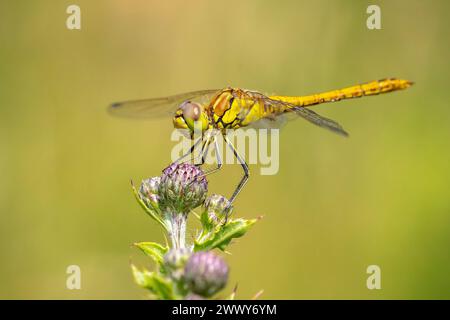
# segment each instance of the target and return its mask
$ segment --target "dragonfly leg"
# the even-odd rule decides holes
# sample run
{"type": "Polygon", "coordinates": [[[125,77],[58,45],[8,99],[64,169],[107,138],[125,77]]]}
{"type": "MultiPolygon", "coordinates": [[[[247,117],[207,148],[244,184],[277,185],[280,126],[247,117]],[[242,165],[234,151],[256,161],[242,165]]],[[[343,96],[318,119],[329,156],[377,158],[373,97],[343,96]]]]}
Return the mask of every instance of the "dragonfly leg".
{"type": "Polygon", "coordinates": [[[186,154],[183,155],[174,162],[174,163],[181,164],[193,162],[192,163],[197,166],[200,166],[204,164],[206,160],[206,156],[209,149],[209,145],[211,144],[211,137],[207,137],[207,138],[203,140],[203,138],[199,138],[186,154]],[[203,142],[200,152],[200,154],[190,158],[190,159],[179,162],[181,160],[192,154],[193,156],[196,147],[198,146],[200,142],[203,142]],[[201,159],[197,164],[196,162],[196,161],[201,158],[201,159]]]}
{"type": "Polygon", "coordinates": [[[227,144],[230,148],[242,167],[244,172],[244,176],[241,179],[238,185],[229,200],[230,204],[229,204],[228,208],[224,209],[226,210],[225,220],[224,224],[226,224],[228,220],[228,216],[231,214],[232,208],[231,206],[238,195],[247,182],[249,178],[250,174],[249,168],[246,162],[245,161],[239,154],[232,143],[231,142],[226,136],[222,136],[227,144]]]}
{"type": "MultiPolygon", "coordinates": [[[[206,156],[209,149],[209,146],[211,142],[211,137],[207,137],[205,140],[201,140],[203,141],[202,146],[200,152],[200,154],[196,156],[191,158],[190,160],[186,160],[180,163],[183,163],[192,162],[194,165],[199,166],[203,165],[205,162],[205,156],[206,156]],[[197,162],[198,159],[201,159],[198,163],[197,162]]],[[[193,148],[191,148],[190,153],[194,154],[192,153],[194,152],[193,148]]]]}
{"type": "Polygon", "coordinates": [[[201,161],[199,164],[195,164],[199,166],[204,164],[206,160],[207,153],[208,153],[211,142],[211,136],[208,136],[205,141],[202,147],[201,153],[199,157],[201,157],[201,161]]]}
{"type": "Polygon", "coordinates": [[[242,189],[248,180],[250,175],[249,168],[247,164],[243,158],[241,157],[237,151],[234,146],[228,138],[224,136],[224,139],[229,147],[230,147],[243,169],[244,173],[244,175],[239,183],[230,199],[230,203],[233,203],[235,199],[242,189]]]}
{"type": "MultiPolygon", "coordinates": [[[[210,137],[203,141],[203,137],[200,137],[191,147],[188,151],[188,152],[184,154],[176,160],[173,163],[178,165],[193,162],[196,166],[195,162],[197,159],[202,158],[201,163],[197,165],[201,165],[205,162],[204,155],[208,150],[210,141],[210,137]],[[195,149],[202,141],[202,145],[200,155],[191,158],[183,161],[180,161],[190,155],[194,155],[195,149]]],[[[194,178],[192,182],[196,181],[199,176],[194,178]]]]}
{"type": "MultiPolygon", "coordinates": [[[[214,135],[213,142],[214,140],[214,146],[216,157],[217,162],[217,166],[216,167],[205,171],[203,174],[196,176],[192,182],[197,181],[201,178],[214,173],[218,171],[222,168],[223,165],[222,160],[220,155],[219,150],[217,139],[214,135]]],[[[211,143],[211,141],[209,141],[207,146],[206,147],[206,154],[211,143]]],[[[205,161],[205,159],[203,156],[202,159],[202,165],[205,161]]]]}
{"type": "Polygon", "coordinates": [[[193,160],[186,160],[182,162],[179,162],[183,159],[194,153],[195,148],[203,141],[202,137],[200,137],[192,146],[189,150],[189,151],[184,154],[176,160],[173,162],[179,164],[187,162],[193,160]]]}
{"type": "MultiPolygon", "coordinates": [[[[216,172],[221,169],[223,165],[221,157],[219,153],[219,149],[217,139],[218,138],[214,137],[214,148],[216,156],[217,164],[217,166],[216,167],[205,171],[202,175],[198,176],[198,178],[200,178],[216,172]]],[[[203,159],[202,159],[203,161],[205,160],[203,159]]]]}

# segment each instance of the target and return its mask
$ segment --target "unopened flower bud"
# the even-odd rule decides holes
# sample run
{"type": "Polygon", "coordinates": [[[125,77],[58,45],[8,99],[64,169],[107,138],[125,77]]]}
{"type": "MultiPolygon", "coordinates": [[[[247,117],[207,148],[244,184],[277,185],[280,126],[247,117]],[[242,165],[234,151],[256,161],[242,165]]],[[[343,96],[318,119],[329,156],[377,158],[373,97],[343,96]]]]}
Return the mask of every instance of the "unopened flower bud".
{"type": "Polygon", "coordinates": [[[159,177],[153,177],[142,181],[142,183],[139,191],[140,191],[141,194],[146,194],[144,195],[151,194],[157,194],[158,192],[160,182],[161,178],[159,177]]]}
{"type": "Polygon", "coordinates": [[[185,299],[186,300],[205,300],[205,298],[199,295],[192,293],[191,293],[187,295],[185,299]]]}
{"type": "Polygon", "coordinates": [[[225,287],[226,283],[227,283],[229,270],[225,261],[220,257],[209,251],[210,252],[198,252],[191,255],[185,266],[184,273],[184,278],[189,289],[195,293],[206,297],[210,297],[225,287]]]}
{"type": "Polygon", "coordinates": [[[215,224],[222,223],[225,216],[227,214],[231,211],[232,207],[228,199],[221,195],[213,194],[205,200],[204,205],[206,211],[207,217],[209,222],[215,224]]]}
{"type": "Polygon", "coordinates": [[[167,209],[182,213],[186,213],[202,204],[206,198],[207,190],[207,181],[201,169],[194,165],[186,163],[181,164],[173,164],[166,168],[163,172],[159,186],[158,191],[160,205],[163,209],[167,209]]]}
{"type": "Polygon", "coordinates": [[[153,206],[154,207],[158,205],[159,199],[158,190],[160,182],[160,177],[153,177],[142,181],[139,191],[139,194],[141,198],[145,203],[148,207],[149,204],[153,206]]]}

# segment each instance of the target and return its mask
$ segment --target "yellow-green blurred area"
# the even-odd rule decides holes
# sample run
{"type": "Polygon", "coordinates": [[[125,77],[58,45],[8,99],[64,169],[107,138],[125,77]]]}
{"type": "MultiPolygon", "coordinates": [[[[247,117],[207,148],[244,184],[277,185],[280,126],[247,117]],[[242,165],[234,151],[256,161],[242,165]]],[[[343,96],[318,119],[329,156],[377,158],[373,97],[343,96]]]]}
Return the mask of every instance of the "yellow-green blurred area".
{"type": "MultiPolygon", "coordinates": [[[[238,283],[237,298],[249,298],[264,288],[263,299],[356,298],[367,299],[450,298],[450,204],[449,189],[450,173],[449,42],[448,1],[155,1],[86,1],[1,1],[0,6],[0,299],[142,299],[146,293],[132,282],[129,261],[152,269],[151,260],[130,246],[137,241],[164,241],[162,230],[141,210],[131,194],[130,181],[158,175],[170,162],[172,124],[170,117],[147,121],[113,118],[105,112],[108,104],[116,101],[169,95],[187,91],[232,86],[286,95],[308,94],[388,77],[400,77],[416,82],[409,90],[320,106],[313,109],[341,123],[350,134],[348,140],[299,120],[291,122],[280,131],[280,173],[261,177],[258,165],[251,165],[252,178],[237,200],[233,214],[248,218],[264,216],[247,235],[229,247],[231,255],[224,255],[232,271],[226,294],[238,283]],[[66,267],[73,264],[81,266],[81,290],[66,289],[66,267]],[[367,5],[380,5],[382,30],[370,30],[366,27],[367,5]],[[73,3],[81,7],[81,30],[66,29],[67,7],[73,3]],[[378,265],[381,269],[381,290],[367,290],[367,266],[378,265]]],[[[209,191],[230,196],[242,173],[239,165],[228,165],[210,178],[209,191]]]]}

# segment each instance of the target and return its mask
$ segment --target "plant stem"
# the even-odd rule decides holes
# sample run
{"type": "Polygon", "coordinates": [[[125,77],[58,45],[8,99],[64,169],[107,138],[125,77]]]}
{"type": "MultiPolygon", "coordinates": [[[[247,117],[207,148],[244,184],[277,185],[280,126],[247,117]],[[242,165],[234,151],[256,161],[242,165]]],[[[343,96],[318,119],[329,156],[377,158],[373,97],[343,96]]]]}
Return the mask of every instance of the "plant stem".
{"type": "Polygon", "coordinates": [[[167,225],[169,226],[168,231],[172,243],[172,247],[176,249],[185,248],[186,242],[186,230],[187,214],[183,213],[173,212],[167,212],[166,217],[167,225]]]}

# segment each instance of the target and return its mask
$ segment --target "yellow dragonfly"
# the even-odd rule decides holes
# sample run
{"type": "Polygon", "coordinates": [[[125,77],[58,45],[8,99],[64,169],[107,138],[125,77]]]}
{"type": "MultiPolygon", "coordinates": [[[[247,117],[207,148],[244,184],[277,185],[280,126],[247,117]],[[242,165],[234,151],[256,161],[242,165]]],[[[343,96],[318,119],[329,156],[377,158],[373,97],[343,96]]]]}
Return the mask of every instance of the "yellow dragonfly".
{"type": "Polygon", "coordinates": [[[381,94],[403,89],[410,87],[413,83],[407,80],[389,78],[316,94],[301,96],[268,96],[256,91],[229,87],[219,90],[204,90],[185,93],[166,97],[122,102],[112,104],[109,108],[110,113],[114,115],[143,118],[156,116],[160,113],[172,112],[174,128],[185,129],[189,132],[192,140],[200,130],[200,136],[188,152],[175,162],[178,162],[194,153],[195,149],[201,144],[200,156],[202,160],[199,164],[203,164],[210,144],[214,144],[216,149],[217,167],[204,173],[208,174],[217,171],[223,166],[218,151],[217,136],[221,135],[242,167],[244,174],[229,200],[231,205],[246,183],[249,177],[249,167],[242,156],[238,152],[226,134],[226,130],[243,128],[252,125],[269,126],[283,115],[290,114],[303,118],[313,124],[343,136],[348,136],[347,132],[335,121],[322,116],[308,108],[314,105],[348,99],[381,94]]]}

